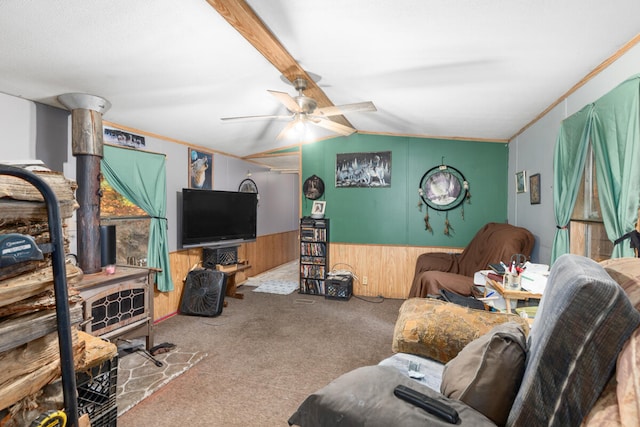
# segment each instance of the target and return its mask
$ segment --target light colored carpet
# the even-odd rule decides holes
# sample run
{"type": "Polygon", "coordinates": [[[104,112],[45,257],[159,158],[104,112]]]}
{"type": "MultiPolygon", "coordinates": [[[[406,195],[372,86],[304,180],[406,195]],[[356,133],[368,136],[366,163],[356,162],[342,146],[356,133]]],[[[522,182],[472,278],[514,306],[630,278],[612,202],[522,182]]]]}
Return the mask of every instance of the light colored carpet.
{"type": "Polygon", "coordinates": [[[177,348],[166,353],[160,354],[154,357],[165,365],[159,368],[143,353],[138,351],[119,358],[118,363],[116,403],[118,408],[118,416],[123,414],[141,401],[149,396],[172,380],[185,372],[208,355],[203,352],[188,352],[177,348]]]}
{"type": "Polygon", "coordinates": [[[259,292],[286,295],[291,294],[299,288],[299,274],[298,261],[296,260],[277,267],[273,269],[252,277],[247,280],[244,285],[257,287],[252,291],[259,292]]]}

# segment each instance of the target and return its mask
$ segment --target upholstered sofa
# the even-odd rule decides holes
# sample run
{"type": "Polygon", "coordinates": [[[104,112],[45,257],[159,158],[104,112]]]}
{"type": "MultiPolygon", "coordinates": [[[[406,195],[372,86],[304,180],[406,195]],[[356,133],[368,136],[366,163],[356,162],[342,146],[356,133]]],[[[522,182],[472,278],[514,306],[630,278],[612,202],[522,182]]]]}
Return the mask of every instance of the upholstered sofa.
{"type": "Polygon", "coordinates": [[[363,367],[344,374],[307,398],[289,420],[291,426],[447,426],[452,424],[394,396],[396,385],[405,385],[457,410],[460,425],[555,426],[640,426],[640,328],[640,260],[635,258],[612,260],[599,264],[589,259],[574,255],[563,255],[554,264],[532,327],[514,315],[474,310],[431,299],[416,298],[407,300],[402,306],[396,323],[392,347],[396,354],[377,365],[363,367]]]}
{"type": "Polygon", "coordinates": [[[528,230],[524,228],[505,223],[488,223],[478,231],[462,253],[445,253],[437,252],[421,254],[416,261],[415,272],[408,298],[417,297],[426,297],[430,295],[437,295],[442,288],[461,295],[471,295],[472,291],[474,274],[478,271],[488,269],[488,264],[502,261],[508,264],[513,254],[522,254],[528,259],[531,254],[535,241],[533,234],[528,230]]]}

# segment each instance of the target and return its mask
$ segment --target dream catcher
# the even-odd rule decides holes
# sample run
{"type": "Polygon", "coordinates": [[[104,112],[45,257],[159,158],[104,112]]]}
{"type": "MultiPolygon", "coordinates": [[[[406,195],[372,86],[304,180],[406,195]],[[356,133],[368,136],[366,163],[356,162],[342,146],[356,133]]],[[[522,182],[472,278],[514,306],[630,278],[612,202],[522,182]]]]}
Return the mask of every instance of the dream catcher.
{"type": "Polygon", "coordinates": [[[449,220],[448,211],[456,208],[462,205],[461,210],[461,216],[464,221],[464,208],[463,201],[470,203],[470,198],[469,185],[464,176],[460,171],[451,166],[441,164],[430,169],[421,177],[418,193],[420,197],[418,205],[419,210],[422,212],[423,201],[426,206],[426,213],[424,219],[426,231],[434,233],[429,221],[429,208],[439,211],[446,211],[444,233],[448,237],[453,229],[449,220]]]}

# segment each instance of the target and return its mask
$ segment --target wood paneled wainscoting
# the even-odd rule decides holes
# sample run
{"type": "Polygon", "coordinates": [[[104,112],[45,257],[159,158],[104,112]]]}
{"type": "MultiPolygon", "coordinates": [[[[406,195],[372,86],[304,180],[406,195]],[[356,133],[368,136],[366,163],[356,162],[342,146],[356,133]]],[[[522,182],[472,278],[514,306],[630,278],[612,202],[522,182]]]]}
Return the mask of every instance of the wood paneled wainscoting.
{"type": "MultiPolygon", "coordinates": [[[[257,237],[256,241],[240,245],[238,249],[238,260],[248,260],[251,266],[246,272],[247,276],[253,276],[298,258],[299,248],[299,230],[296,230],[257,237]]],[[[169,257],[174,290],[170,292],[154,292],[154,321],[160,321],[175,314],[178,309],[184,286],[184,281],[189,271],[200,263],[202,259],[202,248],[191,248],[170,253],[169,257]]]]}
{"type": "Polygon", "coordinates": [[[415,270],[415,263],[420,254],[432,252],[441,252],[458,253],[462,252],[462,248],[434,247],[411,247],[388,245],[370,245],[339,243],[330,243],[330,258],[331,268],[337,270],[351,270],[359,278],[353,282],[353,291],[354,295],[393,298],[404,299],[408,296],[415,270]],[[365,277],[368,284],[364,284],[365,277]]]}

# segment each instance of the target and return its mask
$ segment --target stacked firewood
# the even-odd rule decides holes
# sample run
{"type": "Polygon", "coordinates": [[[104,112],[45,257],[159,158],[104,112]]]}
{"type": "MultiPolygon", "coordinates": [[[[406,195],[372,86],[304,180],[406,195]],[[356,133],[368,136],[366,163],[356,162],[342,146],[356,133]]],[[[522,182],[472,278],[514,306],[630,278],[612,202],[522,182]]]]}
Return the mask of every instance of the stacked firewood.
{"type": "MultiPolygon", "coordinates": [[[[18,425],[15,420],[19,418],[24,421],[19,412],[37,407],[37,398],[44,387],[60,378],[60,358],[57,335],[53,271],[51,253],[45,253],[43,260],[32,260],[0,267],[0,426],[18,425]]],[[[39,247],[50,243],[47,206],[40,192],[28,182],[20,178],[0,174],[0,236],[14,233],[31,236],[39,247]]],[[[76,183],[64,177],[61,173],[43,170],[34,172],[50,186],[58,200],[63,230],[65,255],[69,253],[69,240],[65,221],[72,217],[74,210],[78,207],[75,198],[76,183]]],[[[66,274],[71,322],[77,327],[72,327],[73,350],[76,367],[84,363],[85,341],[78,338],[77,326],[82,320],[81,298],[72,285],[82,280],[83,272],[71,263],[66,263],[66,274]]]]}
{"type": "MultiPolygon", "coordinates": [[[[32,185],[23,179],[7,175],[0,175],[0,234],[5,234],[15,233],[32,236],[38,245],[50,242],[46,205],[40,192],[32,185]]],[[[69,253],[69,240],[65,220],[71,218],[78,205],[75,198],[76,182],[64,177],[61,173],[51,171],[41,170],[33,172],[48,184],[58,199],[63,230],[65,253],[69,253]]],[[[0,280],[26,272],[51,266],[51,257],[47,256],[44,261],[29,261],[0,269],[0,280]]]]}

